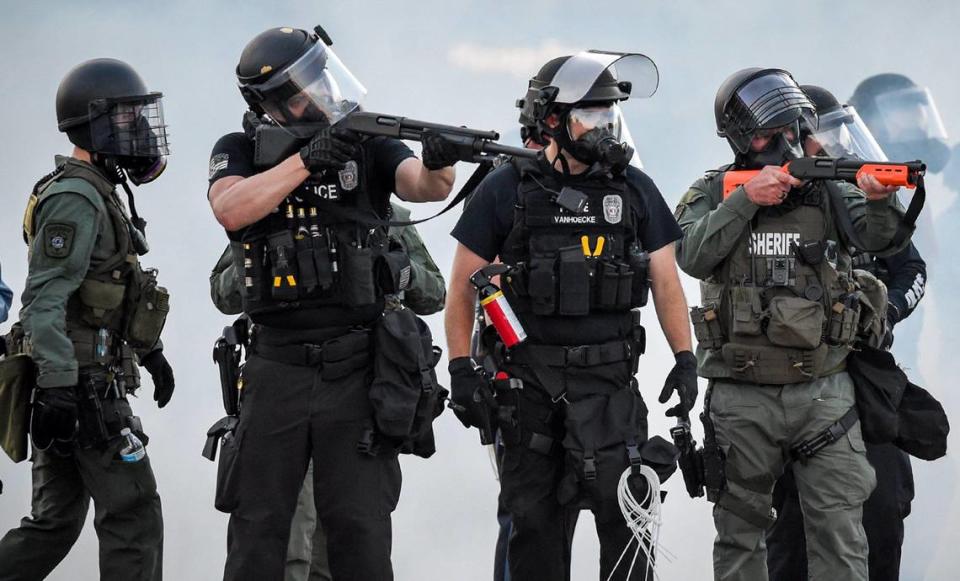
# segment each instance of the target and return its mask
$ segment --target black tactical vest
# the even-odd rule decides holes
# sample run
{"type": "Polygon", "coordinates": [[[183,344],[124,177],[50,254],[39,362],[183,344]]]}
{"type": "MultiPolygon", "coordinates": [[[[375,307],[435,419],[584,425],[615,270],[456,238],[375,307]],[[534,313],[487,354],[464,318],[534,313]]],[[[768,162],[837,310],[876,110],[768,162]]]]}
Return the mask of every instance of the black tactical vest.
{"type": "Polygon", "coordinates": [[[629,338],[631,331],[630,309],[646,304],[649,286],[648,277],[649,256],[641,246],[636,230],[645,212],[638,194],[629,188],[623,176],[598,175],[590,179],[576,180],[566,187],[576,189],[585,203],[578,212],[563,207],[556,201],[570,195],[556,173],[541,160],[514,160],[514,164],[520,176],[512,228],[500,254],[501,261],[516,267],[502,286],[527,333],[536,344],[594,344],[629,338]]]}
{"type": "Polygon", "coordinates": [[[240,239],[231,243],[234,263],[242,281],[241,290],[243,309],[256,322],[271,326],[296,328],[333,326],[369,322],[382,311],[384,295],[398,292],[409,284],[409,263],[399,242],[388,238],[386,228],[363,225],[343,211],[355,211],[374,220],[389,216],[389,205],[385,199],[381,207],[375,207],[369,192],[371,160],[366,147],[361,147],[361,152],[340,171],[330,170],[311,177],[270,214],[244,229],[240,239]]]}

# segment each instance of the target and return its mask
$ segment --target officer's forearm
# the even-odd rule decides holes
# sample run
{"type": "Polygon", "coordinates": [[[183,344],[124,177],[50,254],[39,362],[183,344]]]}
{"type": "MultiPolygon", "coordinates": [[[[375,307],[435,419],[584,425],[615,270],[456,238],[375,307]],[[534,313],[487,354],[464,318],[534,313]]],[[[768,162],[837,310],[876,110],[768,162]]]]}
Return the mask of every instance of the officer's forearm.
{"type": "Polygon", "coordinates": [[[445,326],[448,348],[448,358],[452,359],[469,355],[474,321],[474,311],[476,296],[476,291],[469,279],[472,274],[490,262],[479,256],[462,244],[458,244],[455,251],[445,306],[445,326]]]}
{"type": "Polygon", "coordinates": [[[213,184],[210,190],[210,203],[217,220],[229,231],[234,231],[254,223],[266,216],[275,208],[311,174],[304,167],[299,154],[294,154],[276,166],[262,173],[237,180],[232,176],[222,178],[213,184]]]}
{"type": "Polygon", "coordinates": [[[735,190],[726,200],[713,209],[709,209],[709,202],[705,199],[701,199],[687,207],[679,220],[685,236],[678,244],[677,263],[686,273],[695,278],[703,279],[708,277],[716,266],[726,258],[740,239],[749,221],[759,208],[747,198],[742,187],[735,190]]]}
{"type": "Polygon", "coordinates": [[[687,304],[673,258],[672,244],[668,253],[667,248],[661,249],[653,253],[651,257],[651,290],[656,311],[663,332],[673,352],[692,350],[692,344],[687,304]],[[658,253],[663,252],[663,256],[658,257],[658,253]]]}
{"type": "Polygon", "coordinates": [[[447,295],[444,312],[445,329],[447,340],[448,359],[453,359],[470,355],[471,336],[474,323],[474,310],[475,292],[467,277],[456,277],[452,275],[447,295]]]}
{"type": "Polygon", "coordinates": [[[396,193],[405,200],[415,202],[439,201],[447,198],[451,191],[455,180],[455,171],[453,167],[448,167],[432,171],[428,170],[418,158],[408,158],[398,166],[396,176],[396,193]]]}

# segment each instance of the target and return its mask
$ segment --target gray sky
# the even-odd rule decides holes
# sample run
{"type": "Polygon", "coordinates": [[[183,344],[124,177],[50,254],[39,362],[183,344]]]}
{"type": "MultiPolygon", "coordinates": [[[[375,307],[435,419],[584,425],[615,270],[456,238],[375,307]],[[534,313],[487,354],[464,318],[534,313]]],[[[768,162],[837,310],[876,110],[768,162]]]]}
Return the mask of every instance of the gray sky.
{"type": "MultiPolygon", "coordinates": [[[[644,52],[658,62],[661,88],[652,99],[628,103],[625,111],[644,164],[671,206],[701,172],[731,159],[729,148],[714,132],[712,105],[716,88],[727,75],[745,66],[777,66],[791,70],[801,83],[820,84],[844,100],[863,77],[880,72],[905,72],[934,93],[953,141],[960,132],[960,81],[953,64],[960,52],[960,10],[955,2],[775,2],[718,0],[713,2],[583,1],[337,2],[114,2],[0,1],[0,49],[6,68],[0,79],[4,126],[0,150],[0,253],[5,281],[20,295],[27,265],[19,228],[26,199],[35,181],[52,169],[53,154],[69,152],[65,137],[57,132],[53,102],[58,81],[69,68],[87,58],[110,56],[126,60],[139,70],[151,89],[163,91],[174,153],[164,177],[138,191],[138,209],[148,220],[152,251],[143,262],[159,268],[162,281],[173,293],[173,311],[163,337],[179,383],[174,400],[159,413],[147,388],[135,407],[151,437],[150,451],[163,500],[166,525],[165,564],[168,579],[196,581],[220,578],[225,552],[226,516],[212,509],[215,467],[199,456],[206,427],[222,415],[216,371],[210,360],[211,344],[227,320],[208,301],[207,275],[226,241],[205,200],[208,154],[218,136],[238,129],[244,107],[232,73],[244,43],[265,28],[281,25],[309,28],[321,22],[334,39],[337,52],[369,90],[367,109],[517,135],[514,101],[523,95],[527,79],[549,58],[587,47],[644,52]]],[[[496,482],[475,432],[466,432],[448,412],[438,421],[438,454],[428,461],[404,458],[404,489],[394,521],[394,566],[399,580],[489,580],[496,532],[496,482]]],[[[955,493],[957,464],[948,460],[916,467],[918,500],[908,523],[903,579],[911,581],[954,579],[959,537],[944,526],[960,516],[955,493]]],[[[960,409],[957,396],[949,393],[947,362],[957,346],[955,294],[944,290],[954,274],[937,279],[938,262],[930,266],[933,283],[925,310],[898,333],[898,344],[918,343],[922,356],[913,366],[952,412],[960,409]]],[[[713,529],[707,502],[687,499],[678,475],[669,482],[661,540],[679,558],[661,564],[662,579],[710,578],[713,529]]],[[[651,309],[646,310],[651,347],[641,364],[652,432],[666,436],[669,425],[655,399],[672,361],[651,309]]],[[[29,507],[29,466],[13,464],[4,456],[0,461],[5,490],[0,499],[0,530],[13,526],[29,507]]],[[[89,522],[79,542],[50,580],[96,579],[96,540],[89,522]]],[[[946,209],[956,196],[932,177],[927,212],[939,218],[941,256],[949,261],[954,225],[946,209]]],[[[586,514],[575,542],[573,579],[595,578],[598,547],[586,514]]],[[[442,270],[448,271],[453,252],[448,233],[458,212],[420,227],[442,270]]],[[[698,301],[696,284],[684,277],[690,304],[698,301]]],[[[440,315],[428,318],[436,337],[443,337],[440,315]]],[[[434,205],[413,210],[419,216],[439,209],[434,205]]],[[[461,181],[472,168],[460,165],[461,181]]]]}

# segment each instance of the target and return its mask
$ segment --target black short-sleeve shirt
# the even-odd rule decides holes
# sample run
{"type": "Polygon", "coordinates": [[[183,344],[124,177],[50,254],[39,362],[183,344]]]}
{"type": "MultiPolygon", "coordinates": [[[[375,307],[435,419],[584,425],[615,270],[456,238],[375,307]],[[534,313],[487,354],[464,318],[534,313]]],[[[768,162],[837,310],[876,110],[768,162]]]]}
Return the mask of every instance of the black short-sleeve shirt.
{"type": "MultiPolygon", "coordinates": [[[[383,137],[374,137],[361,142],[364,149],[363,159],[373,166],[363,170],[367,180],[367,191],[373,208],[388,207],[390,195],[396,190],[395,177],[398,166],[406,159],[414,156],[411,150],[399,140],[383,137]]],[[[209,185],[227,176],[251,177],[269,168],[257,168],[254,164],[255,143],[244,133],[238,132],[225,135],[219,139],[212,150],[209,162],[209,185]]],[[[344,326],[368,322],[382,311],[382,304],[363,308],[347,309],[336,307],[318,307],[306,312],[298,311],[293,317],[288,313],[261,315],[257,322],[271,326],[284,327],[344,326]]],[[[313,194],[305,184],[291,192],[291,196],[308,198],[313,194]]],[[[231,240],[241,240],[246,230],[242,229],[226,233],[231,240]]]]}
{"type": "MultiPolygon", "coordinates": [[[[504,164],[486,177],[477,188],[452,232],[452,236],[477,255],[486,260],[493,261],[500,253],[513,224],[513,217],[520,177],[516,169],[510,164],[504,164]]],[[[629,191],[639,197],[643,211],[643,217],[637,226],[637,235],[645,251],[653,252],[682,238],[682,232],[672,213],[652,179],[641,171],[631,166],[627,169],[626,178],[629,191]]],[[[572,186],[585,178],[571,176],[563,182],[572,186]]]]}
{"type": "MultiPolygon", "coordinates": [[[[373,167],[365,173],[370,179],[368,191],[374,207],[385,206],[389,201],[390,194],[395,191],[395,179],[397,167],[406,159],[414,156],[413,152],[401,141],[385,137],[374,137],[364,141],[362,146],[365,150],[365,158],[372,160],[373,167]]],[[[254,164],[254,142],[240,131],[222,136],[215,144],[210,156],[208,177],[210,186],[219,179],[230,176],[250,177],[269,168],[256,168],[254,164]]]]}
{"type": "MultiPolygon", "coordinates": [[[[501,254],[512,227],[520,177],[517,169],[510,164],[505,164],[487,176],[478,187],[452,232],[453,237],[470,250],[485,260],[492,261],[501,254]]],[[[564,317],[559,315],[543,316],[525,312],[517,315],[533,343],[561,345],[596,344],[629,337],[631,330],[631,316],[617,312],[597,312],[588,317],[564,317]]],[[[681,238],[682,232],[675,219],[652,180],[639,170],[628,168],[626,175],[627,191],[638,198],[642,216],[635,227],[637,237],[646,252],[653,252],[681,238]]],[[[574,187],[588,178],[584,176],[570,176],[562,180],[563,185],[574,187]]]]}

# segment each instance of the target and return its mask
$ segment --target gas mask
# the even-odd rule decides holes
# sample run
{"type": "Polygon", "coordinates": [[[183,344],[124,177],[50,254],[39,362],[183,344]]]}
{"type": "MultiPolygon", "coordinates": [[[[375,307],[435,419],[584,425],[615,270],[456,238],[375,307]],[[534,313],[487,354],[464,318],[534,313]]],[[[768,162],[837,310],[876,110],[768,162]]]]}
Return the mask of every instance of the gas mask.
{"type": "MultiPolygon", "coordinates": [[[[745,169],[759,169],[767,165],[781,166],[792,160],[800,158],[804,156],[800,134],[799,122],[795,121],[785,127],[777,128],[762,151],[755,151],[751,149],[742,155],[745,169]]],[[[758,130],[757,135],[763,135],[758,130]]]]}
{"type": "Polygon", "coordinates": [[[614,173],[620,173],[624,171],[634,154],[634,148],[626,142],[621,142],[622,128],[622,118],[618,106],[573,107],[564,116],[564,126],[557,134],[558,145],[575,159],[589,166],[598,164],[614,173]],[[576,139],[572,138],[573,133],[587,129],[576,139]]]}

